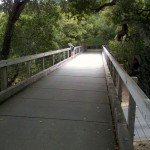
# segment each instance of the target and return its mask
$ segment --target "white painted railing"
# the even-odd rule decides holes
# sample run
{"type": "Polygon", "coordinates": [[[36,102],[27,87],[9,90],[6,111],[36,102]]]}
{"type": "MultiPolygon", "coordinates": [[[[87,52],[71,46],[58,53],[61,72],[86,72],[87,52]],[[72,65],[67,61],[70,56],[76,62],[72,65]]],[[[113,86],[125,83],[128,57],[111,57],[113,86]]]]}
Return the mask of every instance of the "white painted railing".
{"type": "Polygon", "coordinates": [[[13,59],[5,60],[0,61],[0,86],[1,90],[0,95],[0,102],[1,102],[13,95],[28,85],[34,82],[43,76],[54,70],[58,68],[58,66],[68,59],[69,58],[71,58],[82,51],[82,47],[80,46],[76,47],[75,47],[73,56],[70,48],[63,49],[39,54],[27,56],[22,57],[13,59]],[[16,78],[14,79],[18,81],[14,81],[12,85],[9,85],[9,80],[10,82],[11,78],[16,78]]]}
{"type": "MultiPolygon", "coordinates": [[[[118,84],[117,94],[119,99],[121,100],[122,94],[122,82],[123,82],[125,86],[126,86],[128,90],[130,95],[129,97],[129,101],[128,118],[128,127],[130,132],[133,137],[134,135],[134,127],[135,115],[136,105],[137,105],[140,111],[149,127],[150,127],[150,100],[140,88],[137,84],[136,81],[138,80],[134,77],[135,78],[130,77],[127,73],[122,67],[114,58],[108,51],[106,47],[104,45],[103,47],[103,51],[106,61],[107,59],[107,64],[111,73],[114,83],[114,84],[118,84]]],[[[121,105],[121,102],[120,103],[121,105]]]]}

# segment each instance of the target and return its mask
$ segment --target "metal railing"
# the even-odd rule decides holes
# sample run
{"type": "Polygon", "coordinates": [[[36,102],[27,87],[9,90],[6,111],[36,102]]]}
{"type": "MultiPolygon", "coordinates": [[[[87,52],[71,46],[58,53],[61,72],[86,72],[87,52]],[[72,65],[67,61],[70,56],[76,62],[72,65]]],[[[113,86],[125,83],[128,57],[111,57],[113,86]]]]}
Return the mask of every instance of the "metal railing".
{"type": "Polygon", "coordinates": [[[76,47],[75,47],[73,56],[70,48],[48,52],[38,54],[34,55],[26,56],[14,59],[4,60],[0,61],[0,102],[1,102],[13,95],[28,85],[34,82],[43,76],[56,69],[64,62],[69,58],[71,58],[82,51],[82,47],[80,46],[76,47]]]}
{"type": "Polygon", "coordinates": [[[130,132],[132,141],[133,141],[134,133],[134,125],[135,119],[136,105],[137,105],[147,124],[150,128],[150,100],[140,88],[137,84],[137,78],[135,77],[130,77],[120,64],[116,61],[112,55],[110,54],[105,46],[103,46],[103,56],[104,56],[111,74],[111,76],[113,80],[114,85],[116,85],[117,89],[117,98],[119,102],[119,103],[121,106],[122,92],[123,83],[129,92],[129,99],[128,114],[127,125],[129,132],[130,132]]]}

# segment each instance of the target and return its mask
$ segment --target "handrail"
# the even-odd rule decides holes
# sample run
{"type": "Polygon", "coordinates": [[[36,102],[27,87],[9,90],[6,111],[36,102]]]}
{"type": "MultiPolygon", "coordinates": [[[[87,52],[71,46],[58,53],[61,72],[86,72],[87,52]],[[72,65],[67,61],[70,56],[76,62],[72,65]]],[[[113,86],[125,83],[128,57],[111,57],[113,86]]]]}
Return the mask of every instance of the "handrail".
{"type": "Polygon", "coordinates": [[[104,46],[103,45],[103,50],[104,52],[110,60],[113,65],[118,73],[118,75],[119,75],[126,86],[133,99],[136,103],[139,108],[140,111],[149,127],[150,127],[150,100],[140,88],[136,83],[126,72],[119,64],[114,58],[108,51],[106,47],[104,46]]]}
{"type": "MultiPolygon", "coordinates": [[[[1,60],[0,63],[0,68],[3,67],[10,66],[8,65],[13,65],[27,61],[34,60],[32,59],[36,59],[44,57],[51,55],[57,54],[63,52],[70,51],[70,48],[65,48],[67,49],[63,49],[49,52],[42,53],[38,54],[25,56],[17,58],[5,60],[1,60]]],[[[80,46],[76,47],[74,48],[76,49],[80,47],[80,46]]]]}
{"type": "Polygon", "coordinates": [[[28,85],[34,82],[43,76],[56,69],[64,62],[69,58],[71,58],[75,56],[75,55],[79,53],[83,50],[82,46],[77,46],[76,48],[75,46],[74,52],[71,52],[71,49],[69,48],[59,50],[48,52],[32,55],[22,57],[13,59],[4,60],[0,61],[0,85],[1,89],[0,94],[0,102],[1,102],[13,95],[28,85]],[[17,76],[19,80],[15,85],[10,86],[8,83],[9,83],[10,77],[13,78],[12,82],[17,76]],[[16,72],[15,75],[12,73],[16,72]]]}

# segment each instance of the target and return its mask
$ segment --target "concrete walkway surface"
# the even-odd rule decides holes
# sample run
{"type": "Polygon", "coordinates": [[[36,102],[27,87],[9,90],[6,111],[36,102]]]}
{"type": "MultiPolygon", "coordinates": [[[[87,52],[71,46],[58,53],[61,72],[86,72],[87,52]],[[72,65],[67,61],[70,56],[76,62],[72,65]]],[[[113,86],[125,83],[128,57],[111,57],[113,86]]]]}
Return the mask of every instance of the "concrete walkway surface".
{"type": "Polygon", "coordinates": [[[87,52],[82,54],[81,54],[66,63],[60,68],[53,72],[48,76],[33,84],[16,95],[0,105],[0,150],[115,150],[116,146],[111,114],[108,97],[108,94],[102,57],[100,52],[87,52]]]}

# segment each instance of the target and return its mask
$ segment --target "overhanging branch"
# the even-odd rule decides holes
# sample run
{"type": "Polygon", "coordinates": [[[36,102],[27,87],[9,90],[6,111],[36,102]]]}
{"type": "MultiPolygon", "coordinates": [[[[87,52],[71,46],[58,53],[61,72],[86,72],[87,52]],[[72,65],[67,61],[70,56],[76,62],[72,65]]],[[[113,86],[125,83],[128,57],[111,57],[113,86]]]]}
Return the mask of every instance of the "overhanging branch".
{"type": "Polygon", "coordinates": [[[150,12],[150,9],[140,9],[140,12],[138,13],[139,15],[143,13],[144,12],[150,12]]]}
{"type": "Polygon", "coordinates": [[[112,0],[111,2],[107,3],[105,3],[99,7],[94,10],[97,12],[98,12],[106,7],[115,5],[117,1],[118,0],[112,0]]]}

